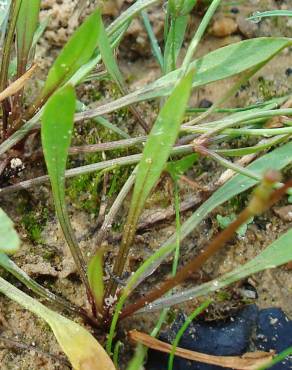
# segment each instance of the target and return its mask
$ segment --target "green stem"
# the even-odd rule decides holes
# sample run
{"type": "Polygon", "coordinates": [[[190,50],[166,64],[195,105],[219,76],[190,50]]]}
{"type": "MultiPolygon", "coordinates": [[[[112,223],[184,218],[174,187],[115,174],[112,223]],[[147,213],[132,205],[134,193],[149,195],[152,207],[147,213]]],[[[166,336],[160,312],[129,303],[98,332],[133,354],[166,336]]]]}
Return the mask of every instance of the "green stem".
{"type": "Polygon", "coordinates": [[[163,69],[163,59],[162,55],[161,50],[156,37],[153,31],[153,29],[150,23],[147,11],[142,11],[141,14],[142,19],[147,33],[149,38],[152,52],[158,63],[162,72],[163,69]]]}
{"type": "Polygon", "coordinates": [[[181,338],[189,326],[196,317],[200,314],[210,305],[212,301],[211,300],[207,300],[193,311],[186,319],[184,323],[180,329],[179,330],[172,344],[172,348],[171,352],[169,356],[168,365],[168,370],[172,370],[173,369],[173,365],[176,348],[177,348],[181,339],[181,338]]]}
{"type": "Polygon", "coordinates": [[[131,277],[122,292],[118,302],[116,306],[112,321],[111,323],[110,330],[106,346],[107,351],[110,355],[112,348],[112,344],[115,333],[116,326],[122,309],[126,300],[134,287],[139,280],[139,279],[151,264],[156,260],[175,249],[175,245],[167,245],[166,247],[162,248],[147,259],[137,270],[131,277]]]}
{"type": "Polygon", "coordinates": [[[180,203],[179,190],[178,185],[176,180],[174,190],[175,208],[175,212],[176,232],[176,248],[175,250],[173,264],[172,269],[172,273],[173,277],[175,275],[177,270],[180,252],[180,241],[181,237],[180,232],[181,227],[180,218],[180,203]]]}
{"type": "MultiPolygon", "coordinates": [[[[2,58],[0,76],[0,92],[4,90],[7,86],[8,82],[8,73],[10,60],[11,50],[13,43],[15,29],[18,15],[22,0],[13,0],[11,5],[10,14],[10,18],[7,35],[5,39],[3,50],[3,54],[2,58]]],[[[5,139],[7,133],[9,112],[9,103],[7,106],[7,100],[2,101],[3,119],[3,135],[5,139]]]]}
{"type": "Polygon", "coordinates": [[[182,75],[185,75],[187,72],[192,59],[197,48],[199,43],[201,40],[208,26],[210,21],[214,14],[220,4],[221,0],[213,0],[212,4],[210,5],[201,22],[190,44],[183,62],[181,72],[182,75]]]}

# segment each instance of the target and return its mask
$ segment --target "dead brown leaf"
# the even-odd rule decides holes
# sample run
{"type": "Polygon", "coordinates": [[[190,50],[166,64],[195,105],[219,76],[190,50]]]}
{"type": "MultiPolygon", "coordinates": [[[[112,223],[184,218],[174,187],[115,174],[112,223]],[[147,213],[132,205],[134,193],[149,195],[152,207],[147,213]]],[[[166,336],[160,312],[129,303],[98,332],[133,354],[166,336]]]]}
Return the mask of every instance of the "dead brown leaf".
{"type": "MultiPolygon", "coordinates": [[[[218,366],[240,370],[255,370],[264,365],[270,362],[273,358],[274,353],[261,352],[247,353],[242,356],[217,356],[209,355],[177,347],[175,352],[176,356],[191,360],[197,361],[218,366]]],[[[172,345],[166,343],[156,339],[152,337],[147,334],[134,330],[129,332],[129,336],[132,341],[141,343],[150,348],[166,353],[171,353],[172,345]]]]}
{"type": "Polygon", "coordinates": [[[20,90],[21,90],[26,83],[30,78],[34,72],[37,66],[38,65],[34,65],[18,79],[12,83],[4,90],[0,93],[0,102],[9,97],[15,94],[20,90]]]}

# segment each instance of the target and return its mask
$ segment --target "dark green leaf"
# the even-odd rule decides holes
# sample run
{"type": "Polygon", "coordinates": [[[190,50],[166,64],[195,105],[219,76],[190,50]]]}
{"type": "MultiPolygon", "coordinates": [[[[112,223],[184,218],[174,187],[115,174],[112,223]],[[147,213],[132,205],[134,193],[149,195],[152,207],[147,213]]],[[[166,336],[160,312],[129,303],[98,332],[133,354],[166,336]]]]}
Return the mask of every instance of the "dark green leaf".
{"type": "Polygon", "coordinates": [[[16,28],[17,34],[17,54],[18,72],[18,76],[22,75],[25,71],[28,58],[29,54],[32,44],[35,32],[37,28],[38,21],[40,8],[40,0],[22,0],[17,20],[16,28]]]}
{"type": "Polygon", "coordinates": [[[95,298],[96,305],[100,312],[102,310],[104,294],[103,270],[103,261],[104,249],[100,248],[97,252],[95,256],[90,260],[87,273],[90,286],[95,298]]]}
{"type": "Polygon", "coordinates": [[[49,96],[52,92],[70,79],[79,68],[89,61],[93,54],[97,46],[99,32],[100,10],[96,10],[93,14],[90,15],[80,27],[76,30],[63,49],[55,61],[49,72],[42,94],[43,97],[49,96]]]}

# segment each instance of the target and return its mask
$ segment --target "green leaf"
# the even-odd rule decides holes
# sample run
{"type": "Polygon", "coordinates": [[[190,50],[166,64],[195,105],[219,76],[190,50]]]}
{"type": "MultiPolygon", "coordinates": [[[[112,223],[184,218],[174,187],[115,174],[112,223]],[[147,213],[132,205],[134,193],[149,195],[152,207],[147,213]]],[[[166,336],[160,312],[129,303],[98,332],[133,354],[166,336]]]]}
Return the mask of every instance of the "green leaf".
{"type": "Polygon", "coordinates": [[[51,183],[56,211],[61,227],[82,280],[87,290],[88,297],[90,297],[90,289],[86,275],[86,270],[84,261],[73,230],[69,218],[65,203],[65,179],[64,175],[68,156],[68,151],[71,140],[73,128],[73,119],[76,103],[76,99],[74,89],[70,84],[57,91],[50,99],[45,106],[42,117],[41,136],[44,155],[51,183]]]}
{"type": "MultiPolygon", "coordinates": [[[[190,64],[190,68],[195,70],[193,81],[193,88],[204,85],[233,76],[262,63],[278,53],[284,48],[292,44],[292,40],[285,38],[273,38],[266,37],[247,40],[232,44],[209,53],[203,57],[194,61],[190,64]]],[[[156,96],[167,95],[171,91],[171,87],[175,82],[180,73],[179,69],[161,78],[138,92],[139,95],[149,98],[153,98],[156,96]]]]}
{"type": "Polygon", "coordinates": [[[108,72],[117,84],[120,89],[123,90],[124,88],[124,80],[116,61],[107,35],[103,23],[102,18],[100,12],[99,15],[99,19],[98,24],[99,28],[98,39],[98,47],[103,61],[105,65],[108,72]]]}
{"type": "Polygon", "coordinates": [[[100,10],[97,10],[90,15],[80,27],[76,30],[62,50],[50,70],[44,87],[42,93],[42,97],[47,97],[55,90],[70,79],[78,69],[90,60],[97,46],[99,32],[100,10]]]}
{"type": "Polygon", "coordinates": [[[17,56],[18,72],[18,76],[22,75],[25,71],[28,58],[29,54],[32,44],[35,32],[37,28],[38,21],[40,9],[40,0],[22,0],[17,20],[16,28],[17,42],[17,56]]]}
{"type": "MultiPolygon", "coordinates": [[[[197,227],[199,223],[207,217],[215,208],[231,199],[235,196],[240,194],[256,185],[258,181],[247,177],[243,175],[236,175],[222,186],[205,202],[181,225],[181,241],[187,236],[197,227]]],[[[269,169],[281,170],[283,168],[292,163],[292,158],[291,154],[292,150],[292,141],[274,150],[258,159],[246,168],[261,176],[269,169]]],[[[141,282],[160,265],[162,260],[157,260],[145,273],[141,278],[141,282]]],[[[159,249],[163,248],[167,245],[173,245],[176,240],[176,234],[173,234],[159,249]]]]}
{"type": "Polygon", "coordinates": [[[43,149],[48,171],[50,178],[54,195],[59,198],[58,203],[63,201],[65,195],[64,184],[64,175],[68,155],[68,151],[71,141],[73,126],[73,118],[75,110],[76,101],[74,89],[69,85],[61,89],[50,98],[44,110],[42,117],[41,133],[43,149]]]}
{"type": "Polygon", "coordinates": [[[96,305],[100,312],[102,311],[104,293],[103,270],[103,261],[104,249],[100,247],[94,257],[90,260],[88,267],[87,273],[90,286],[95,298],[96,305]]]}
{"type": "Polygon", "coordinates": [[[3,210],[0,207],[0,252],[6,253],[8,254],[12,254],[18,251],[20,246],[20,240],[14,228],[13,223],[3,210]]]}
{"type": "MultiPolygon", "coordinates": [[[[230,223],[231,223],[238,217],[233,213],[229,214],[231,215],[226,216],[222,216],[218,214],[216,217],[218,223],[221,229],[224,229],[228,227],[230,223]]],[[[248,224],[252,223],[253,219],[253,216],[249,221],[241,226],[236,232],[239,236],[243,237],[246,233],[248,224]]]]}
{"type": "Polygon", "coordinates": [[[178,135],[180,127],[190,95],[193,70],[182,80],[175,89],[161,110],[151,131],[146,142],[141,160],[138,166],[133,196],[131,204],[130,213],[133,212],[137,215],[141,213],[144,203],[154,185],[158,180],[167,160],[178,135]]]}
{"type": "Polygon", "coordinates": [[[188,16],[181,16],[177,18],[172,20],[170,26],[164,52],[164,61],[163,66],[165,75],[176,68],[176,64],[177,58],[181,49],[185,34],[186,28],[188,24],[188,20],[189,20],[188,16]]]}
{"type": "Polygon", "coordinates": [[[152,305],[155,310],[161,307],[165,308],[172,305],[184,302],[197,297],[208,294],[249,276],[263,270],[276,267],[287,263],[292,260],[292,229],[291,229],[283,235],[260,253],[259,255],[247,263],[224,275],[215,280],[209,282],[196,287],[156,301],[152,305]]]}
{"type": "Polygon", "coordinates": [[[188,14],[196,4],[197,0],[169,0],[169,9],[172,16],[179,16],[188,14]]]}
{"type": "Polygon", "coordinates": [[[283,16],[292,17],[292,11],[290,10],[270,10],[272,11],[256,12],[251,16],[246,19],[253,21],[260,22],[262,18],[268,17],[283,16]]]}
{"type": "Polygon", "coordinates": [[[67,356],[75,370],[87,370],[85,369],[97,370],[101,369],[108,370],[114,370],[115,368],[112,362],[102,347],[90,333],[78,324],[51,310],[12,285],[2,278],[0,276],[0,291],[8,297],[45,320],[51,328],[59,344],[64,352],[67,356]]]}
{"type": "Polygon", "coordinates": [[[183,158],[176,161],[172,161],[167,164],[166,169],[170,174],[172,178],[174,181],[178,181],[181,176],[182,175],[193,166],[193,165],[198,159],[198,154],[194,153],[183,157],[183,158]]]}

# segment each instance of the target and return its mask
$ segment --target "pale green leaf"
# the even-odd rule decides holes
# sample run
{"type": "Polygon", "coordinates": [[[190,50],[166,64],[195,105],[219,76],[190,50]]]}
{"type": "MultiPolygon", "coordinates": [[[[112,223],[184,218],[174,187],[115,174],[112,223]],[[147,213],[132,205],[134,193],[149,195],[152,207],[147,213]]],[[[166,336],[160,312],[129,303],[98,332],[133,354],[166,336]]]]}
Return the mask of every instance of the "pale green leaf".
{"type": "Polygon", "coordinates": [[[24,307],[37,315],[47,322],[51,328],[59,344],[73,366],[74,370],[116,370],[111,360],[102,347],[90,333],[80,325],[51,310],[12,285],[2,278],[0,276],[0,292],[1,292],[24,307]]]}
{"type": "MultiPolygon", "coordinates": [[[[199,224],[203,220],[217,207],[233,198],[234,196],[238,195],[251,188],[258,183],[258,181],[247,177],[243,175],[236,175],[230,180],[213,193],[213,195],[205,202],[181,225],[180,236],[182,240],[190,234],[199,224]]],[[[261,176],[269,169],[280,170],[292,163],[292,141],[274,150],[258,159],[246,168],[261,176]]],[[[142,281],[158,267],[161,263],[162,259],[155,262],[145,273],[141,278],[140,282],[142,281]]],[[[173,234],[160,248],[160,249],[168,245],[173,245],[176,240],[176,234],[173,234]]]]}
{"type": "Polygon", "coordinates": [[[20,240],[17,233],[14,228],[13,223],[3,210],[0,207],[0,252],[6,253],[8,254],[12,254],[18,251],[20,246],[20,240]]]}
{"type": "MultiPolygon", "coordinates": [[[[151,305],[154,310],[164,307],[163,308],[190,300],[200,296],[206,295],[212,292],[216,291],[233,283],[263,270],[276,267],[287,263],[292,260],[292,229],[291,229],[283,235],[260,253],[258,256],[245,264],[240,266],[234,270],[222,276],[217,279],[191,289],[186,290],[177,294],[164,298],[158,300],[151,305]]],[[[147,307],[140,311],[148,311],[147,307]]]]}
{"type": "Polygon", "coordinates": [[[292,10],[282,10],[276,9],[278,10],[273,10],[261,12],[260,11],[256,12],[251,16],[246,19],[257,22],[261,21],[262,18],[271,17],[284,16],[288,17],[292,17],[292,10]]]}

